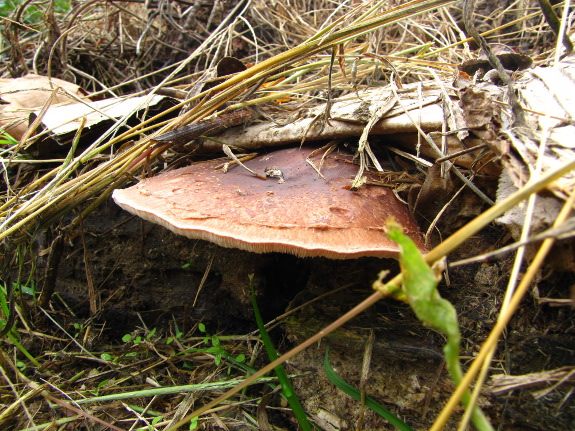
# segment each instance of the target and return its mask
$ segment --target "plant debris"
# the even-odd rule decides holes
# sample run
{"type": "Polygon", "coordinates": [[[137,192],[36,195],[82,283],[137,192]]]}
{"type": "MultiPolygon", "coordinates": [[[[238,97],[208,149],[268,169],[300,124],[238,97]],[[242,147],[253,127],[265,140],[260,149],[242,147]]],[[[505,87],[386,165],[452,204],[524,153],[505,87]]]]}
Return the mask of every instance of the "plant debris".
{"type": "MultiPolygon", "coordinates": [[[[359,389],[359,400],[372,400],[417,429],[463,429],[470,414],[457,409],[466,391],[486,415],[482,428],[567,430],[575,421],[575,404],[572,398],[574,246],[572,228],[574,150],[572,15],[563,3],[541,1],[511,2],[428,0],[412,2],[348,3],[239,1],[235,2],[29,1],[3,3],[0,134],[0,281],[0,405],[0,426],[4,429],[92,428],[127,429],[296,429],[294,415],[281,398],[277,380],[264,374],[274,368],[262,354],[247,290],[251,278],[267,329],[310,423],[331,431],[353,428],[379,430],[387,427],[360,402],[340,395],[323,373],[324,345],[330,342],[330,362],[340,379],[359,389]],[[383,300],[383,287],[402,278],[395,260],[370,257],[335,261],[273,253],[258,255],[181,237],[127,214],[109,199],[114,190],[163,178],[197,163],[220,165],[226,149],[249,168],[241,152],[275,153],[277,146],[298,146],[316,145],[313,167],[301,164],[328,188],[328,166],[335,156],[348,170],[338,189],[354,197],[373,189],[394,198],[425,235],[426,261],[446,268],[436,289],[454,307],[461,336],[462,384],[454,388],[444,370],[441,334],[419,323],[407,302],[383,300]],[[120,100],[118,114],[102,106],[120,100]],[[497,58],[497,45],[510,51],[497,58]]],[[[296,180],[282,162],[262,162],[251,179],[284,189],[296,180]]],[[[312,202],[292,204],[293,215],[315,208],[312,202]]],[[[216,189],[210,191],[224,209],[233,204],[216,189]]],[[[350,210],[332,202],[328,211],[333,218],[350,210]]],[[[188,208],[200,205],[188,192],[188,208]]],[[[359,234],[345,240],[354,246],[359,234]]]]}

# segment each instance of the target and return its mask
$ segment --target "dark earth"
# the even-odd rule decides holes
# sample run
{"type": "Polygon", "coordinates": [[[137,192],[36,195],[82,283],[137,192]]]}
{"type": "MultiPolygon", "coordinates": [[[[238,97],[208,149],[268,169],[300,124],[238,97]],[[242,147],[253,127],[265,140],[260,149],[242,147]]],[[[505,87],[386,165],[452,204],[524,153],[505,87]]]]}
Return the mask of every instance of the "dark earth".
{"type": "MultiPolygon", "coordinates": [[[[318,258],[301,258],[275,253],[263,255],[225,248],[175,235],[166,229],[141,220],[121,210],[110,201],[82,221],[83,229],[72,233],[64,243],[55,285],[56,291],[74,312],[79,323],[90,318],[90,297],[98,309],[92,321],[103,328],[98,336],[98,344],[112,343],[142,324],[167,331],[175,321],[184,332],[201,321],[217,334],[246,334],[256,329],[250,300],[248,275],[253,273],[260,308],[266,322],[333,289],[341,289],[289,315],[271,333],[281,353],[310,336],[372,293],[371,284],[384,268],[395,274],[399,267],[394,260],[369,258],[341,261],[318,258]],[[211,268],[200,293],[198,287],[211,260],[211,268]]],[[[400,412],[405,421],[418,429],[428,428],[453,389],[442,359],[443,336],[419,324],[407,305],[385,299],[286,365],[289,373],[308,373],[294,380],[294,385],[309,414],[325,430],[354,429],[361,411],[359,404],[342,393],[328,381],[322,369],[326,346],[330,346],[330,362],[339,375],[354,386],[360,385],[364,351],[370,332],[376,335],[365,392],[393,411],[400,412]]],[[[572,307],[542,305],[532,296],[526,299],[511,323],[492,364],[492,373],[518,375],[575,365],[574,313],[572,307]]],[[[464,365],[475,355],[494,324],[511,264],[508,258],[454,268],[449,271],[450,284],[441,283],[441,295],[451,301],[458,311],[463,339],[462,361],[464,365]]],[[[572,386],[564,385],[536,400],[531,389],[516,390],[495,396],[485,389],[479,403],[496,424],[507,430],[568,430],[575,422],[575,405],[571,396],[572,386]]],[[[547,268],[538,283],[539,297],[569,297],[568,290],[574,281],[572,272],[547,268]]],[[[491,227],[469,241],[451,259],[482,252],[488,244],[498,245],[508,240],[503,229],[491,227]]],[[[471,216],[447,212],[441,228],[445,235],[471,216]]],[[[384,420],[367,409],[362,423],[365,430],[387,429],[384,420]]],[[[467,197],[468,208],[472,208],[473,197],[467,197]]],[[[41,249],[49,244],[45,236],[41,249]]]]}

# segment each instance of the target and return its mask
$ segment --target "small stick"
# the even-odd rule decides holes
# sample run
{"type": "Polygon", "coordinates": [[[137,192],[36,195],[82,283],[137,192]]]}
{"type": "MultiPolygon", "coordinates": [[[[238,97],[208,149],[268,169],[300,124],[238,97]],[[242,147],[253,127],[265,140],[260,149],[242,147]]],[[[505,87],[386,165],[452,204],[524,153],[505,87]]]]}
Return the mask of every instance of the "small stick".
{"type": "Polygon", "coordinates": [[[240,166],[242,167],[257,177],[261,179],[266,180],[266,176],[257,173],[246,166],[235,156],[227,144],[222,144],[222,148],[225,154],[229,157],[240,166]]]}
{"type": "Polygon", "coordinates": [[[361,393],[360,410],[358,419],[356,427],[356,431],[361,431],[363,425],[365,412],[366,388],[369,376],[370,366],[373,348],[375,340],[375,335],[373,329],[372,329],[366,342],[362,366],[361,378],[359,386],[361,393]]]}
{"type": "Polygon", "coordinates": [[[169,143],[175,145],[179,145],[187,143],[199,137],[208,133],[216,133],[225,130],[225,129],[243,124],[253,119],[258,115],[255,110],[247,109],[240,109],[233,111],[220,114],[212,118],[184,126],[166,133],[159,135],[152,139],[157,145],[163,145],[169,143]]]}
{"type": "Polygon", "coordinates": [[[466,149],[455,153],[450,154],[446,156],[436,159],[435,163],[439,163],[458,157],[477,150],[482,149],[487,147],[487,144],[479,144],[479,145],[472,147],[466,149]]]}

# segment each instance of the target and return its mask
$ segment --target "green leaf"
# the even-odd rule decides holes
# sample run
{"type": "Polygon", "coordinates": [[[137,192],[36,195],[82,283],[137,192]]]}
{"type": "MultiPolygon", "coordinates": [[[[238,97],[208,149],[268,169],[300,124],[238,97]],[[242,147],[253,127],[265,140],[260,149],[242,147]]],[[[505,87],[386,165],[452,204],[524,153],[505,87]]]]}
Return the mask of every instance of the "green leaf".
{"type": "Polygon", "coordinates": [[[460,340],[460,335],[456,312],[451,303],[440,296],[437,289],[438,277],[425,261],[417,247],[410,238],[403,234],[400,227],[396,225],[390,225],[388,236],[400,245],[400,260],[405,290],[409,304],[421,322],[447,335],[448,341],[444,349],[448,361],[458,360],[460,340]]]}
{"type": "MultiPolygon", "coordinates": [[[[460,343],[461,339],[456,310],[450,302],[442,298],[437,289],[439,278],[429,266],[411,239],[403,234],[401,226],[391,221],[388,225],[388,236],[400,246],[400,263],[403,279],[403,290],[408,302],[418,318],[422,323],[439,331],[447,337],[447,341],[443,349],[446,361],[447,368],[453,380],[458,385],[461,381],[463,375],[459,361],[460,343]]],[[[493,430],[489,421],[478,407],[473,407],[472,421],[479,430],[493,430]]],[[[470,398],[469,391],[462,398],[463,404],[467,406],[470,398]]]]}
{"type": "Polygon", "coordinates": [[[21,285],[20,286],[21,293],[31,296],[33,296],[36,294],[34,285],[29,286],[21,285]]]}
{"type": "Polygon", "coordinates": [[[157,328],[153,328],[146,336],[146,339],[149,340],[154,336],[157,330],[157,328]]]}
{"type": "Polygon", "coordinates": [[[100,356],[100,358],[106,361],[110,361],[112,360],[112,356],[108,353],[102,353],[100,356]]]}
{"type": "Polygon", "coordinates": [[[195,418],[192,418],[189,426],[189,430],[193,430],[197,429],[198,425],[198,417],[193,417],[195,418]]]}
{"type": "Polygon", "coordinates": [[[198,330],[203,333],[207,332],[206,331],[206,328],[204,324],[200,322],[198,325],[198,330]]]}
{"type": "Polygon", "coordinates": [[[130,334],[126,334],[122,337],[122,341],[125,343],[127,343],[131,341],[132,339],[132,335],[130,334]]]}
{"type": "Polygon", "coordinates": [[[226,351],[219,346],[214,346],[204,349],[197,349],[200,351],[211,354],[216,355],[224,353],[226,351]]]}

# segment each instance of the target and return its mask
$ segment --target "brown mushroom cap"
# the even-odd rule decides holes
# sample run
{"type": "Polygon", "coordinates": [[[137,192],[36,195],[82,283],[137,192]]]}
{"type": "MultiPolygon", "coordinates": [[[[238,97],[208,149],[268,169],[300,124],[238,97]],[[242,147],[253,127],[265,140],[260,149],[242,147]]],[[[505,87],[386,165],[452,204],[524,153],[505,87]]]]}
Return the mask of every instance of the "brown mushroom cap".
{"type": "MultiPolygon", "coordinates": [[[[424,248],[418,229],[404,204],[398,201],[391,190],[384,187],[365,185],[357,191],[349,191],[350,182],[357,171],[357,166],[349,162],[350,158],[338,153],[327,156],[321,170],[325,181],[304,161],[312,149],[289,148],[260,156],[245,163],[251,169],[262,174],[271,167],[281,170],[285,178],[284,183],[274,178],[260,179],[236,165],[227,173],[213,169],[221,162],[211,161],[175,170],[144,180],[132,187],[114,192],[113,197],[116,203],[124,209],[147,220],[164,226],[176,233],[190,237],[210,241],[225,247],[238,248],[254,252],[283,252],[303,256],[319,256],[342,259],[364,256],[395,257],[398,253],[398,246],[386,236],[384,227],[389,217],[394,217],[420,248],[424,248]]],[[[313,160],[319,164],[319,156],[313,160]]]]}

